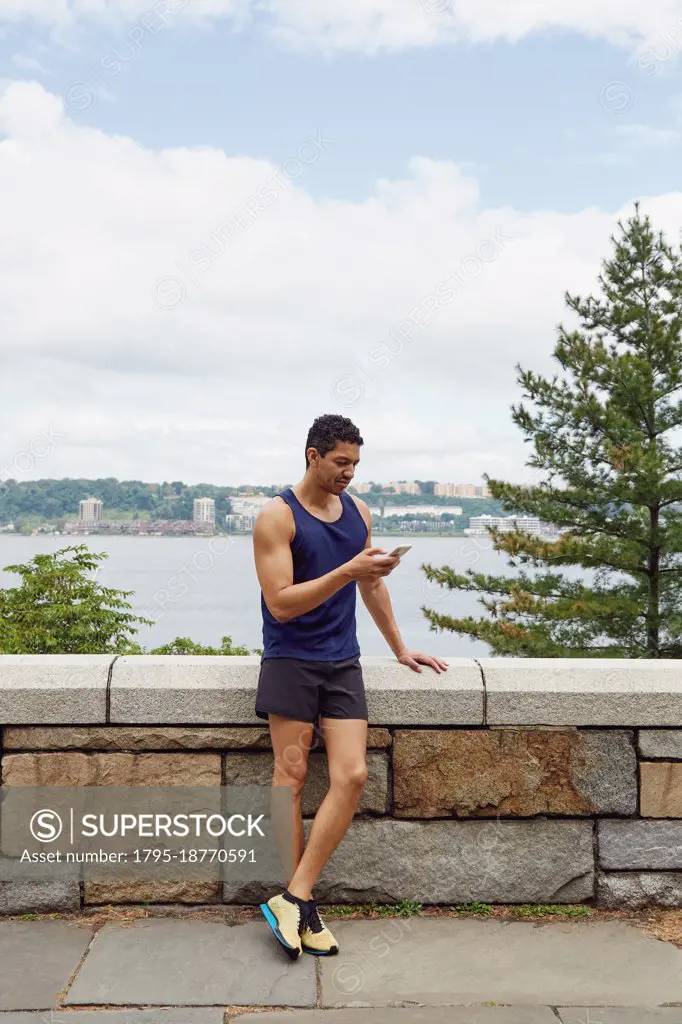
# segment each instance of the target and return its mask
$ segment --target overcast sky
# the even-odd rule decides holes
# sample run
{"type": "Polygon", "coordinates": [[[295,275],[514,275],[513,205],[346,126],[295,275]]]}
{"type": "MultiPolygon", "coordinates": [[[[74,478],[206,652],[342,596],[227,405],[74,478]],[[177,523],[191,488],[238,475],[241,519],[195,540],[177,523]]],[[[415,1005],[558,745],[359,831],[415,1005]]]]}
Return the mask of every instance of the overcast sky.
{"type": "Polygon", "coordinates": [[[256,0],[0,0],[0,346],[4,382],[0,411],[0,478],[102,476],[226,484],[298,481],[307,430],[314,416],[331,411],[352,417],[366,439],[357,479],[432,479],[480,482],[482,474],[520,480],[531,476],[509,406],[520,399],[514,365],[551,373],[557,323],[567,322],[563,292],[592,292],[618,218],[629,216],[635,199],[677,243],[682,220],[681,0],[256,0]]]}

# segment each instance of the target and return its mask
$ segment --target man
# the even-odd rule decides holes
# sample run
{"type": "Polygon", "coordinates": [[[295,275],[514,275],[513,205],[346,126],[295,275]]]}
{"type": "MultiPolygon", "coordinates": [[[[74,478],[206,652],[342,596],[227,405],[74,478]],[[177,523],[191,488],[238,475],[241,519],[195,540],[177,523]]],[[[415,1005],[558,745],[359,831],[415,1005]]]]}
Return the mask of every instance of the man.
{"type": "Polygon", "coordinates": [[[307,436],[305,477],[293,488],[287,488],[264,506],[254,526],[254,554],[261,591],[264,645],[256,701],[256,715],[269,721],[275,762],[273,786],[290,786],[293,794],[294,830],[293,873],[286,890],[260,906],[277,939],[294,960],[303,952],[320,955],[338,954],[338,943],[320,918],[311,891],[323,868],[352,821],[367,776],[366,751],[368,715],[355,622],[356,584],[368,609],[398,661],[418,672],[426,664],[439,673],[448,669],[446,661],[407,649],[402,640],[383,578],[391,573],[400,560],[371,545],[371,515],[365,501],[344,492],[353,479],[363,441],[356,426],[348,419],[334,414],[317,417],[307,436]],[[305,846],[300,797],[306,777],[313,732],[318,721],[324,738],[331,785],[316,815],[305,846]]]}

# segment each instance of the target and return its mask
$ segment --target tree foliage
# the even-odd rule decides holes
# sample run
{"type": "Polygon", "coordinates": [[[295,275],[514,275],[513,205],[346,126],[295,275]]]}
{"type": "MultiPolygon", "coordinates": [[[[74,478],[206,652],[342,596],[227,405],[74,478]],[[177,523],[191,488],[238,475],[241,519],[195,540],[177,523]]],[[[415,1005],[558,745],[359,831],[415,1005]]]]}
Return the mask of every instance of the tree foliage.
{"type": "Polygon", "coordinates": [[[89,551],[86,545],[68,546],[52,554],[38,554],[30,562],[6,566],[5,571],[18,574],[23,582],[17,587],[0,590],[0,654],[42,654],[65,653],[93,654],[126,652],[140,625],[151,625],[152,621],[133,615],[127,599],[132,593],[103,587],[89,575],[107,555],[89,551]]]}
{"type": "Polygon", "coordinates": [[[432,629],[449,630],[488,642],[494,654],[556,657],[565,656],[682,658],[682,382],[682,257],[635,207],[634,214],[612,239],[614,250],[599,276],[600,294],[595,297],[565,296],[567,307],[576,315],[578,327],[570,330],[561,325],[553,355],[561,369],[550,380],[517,366],[518,380],[528,403],[512,407],[512,418],[534,450],[527,463],[542,478],[532,487],[488,479],[491,491],[507,512],[534,515],[563,529],[559,539],[543,539],[519,529],[509,532],[489,529],[494,549],[507,554],[514,574],[493,576],[469,569],[462,575],[447,567],[423,566],[428,579],[449,589],[475,592],[488,614],[482,618],[454,618],[423,607],[432,629]],[[578,567],[580,579],[567,577],[561,567],[578,567]]]}
{"type": "Polygon", "coordinates": [[[92,552],[82,544],[64,548],[52,554],[38,554],[28,563],[5,566],[5,571],[20,575],[20,586],[0,590],[0,654],[167,654],[246,655],[260,652],[233,645],[231,636],[223,636],[220,647],[203,646],[184,636],[148,651],[133,639],[143,625],[154,625],[153,621],[133,614],[128,599],[133,593],[104,587],[97,582],[98,563],[107,558],[108,554],[92,552]]]}

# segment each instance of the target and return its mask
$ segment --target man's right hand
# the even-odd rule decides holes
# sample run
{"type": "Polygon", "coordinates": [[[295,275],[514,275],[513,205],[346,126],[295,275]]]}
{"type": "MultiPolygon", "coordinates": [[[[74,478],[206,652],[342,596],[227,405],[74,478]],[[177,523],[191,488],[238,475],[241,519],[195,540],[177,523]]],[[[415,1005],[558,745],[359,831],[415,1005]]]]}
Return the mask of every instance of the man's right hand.
{"type": "Polygon", "coordinates": [[[367,580],[376,580],[389,574],[400,562],[400,557],[390,557],[385,549],[377,547],[373,547],[365,549],[344,565],[352,580],[358,581],[367,580]]]}

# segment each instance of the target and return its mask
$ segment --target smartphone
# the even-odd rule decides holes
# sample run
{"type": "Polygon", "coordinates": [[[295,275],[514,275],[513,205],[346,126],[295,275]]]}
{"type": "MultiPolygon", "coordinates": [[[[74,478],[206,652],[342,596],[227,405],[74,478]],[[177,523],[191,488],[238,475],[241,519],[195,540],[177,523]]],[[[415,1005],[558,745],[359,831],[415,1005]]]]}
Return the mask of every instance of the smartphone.
{"type": "Polygon", "coordinates": [[[403,545],[395,548],[387,554],[378,554],[371,556],[378,559],[382,559],[390,557],[394,558],[397,557],[399,558],[410,550],[412,546],[410,545],[403,545]]]}

